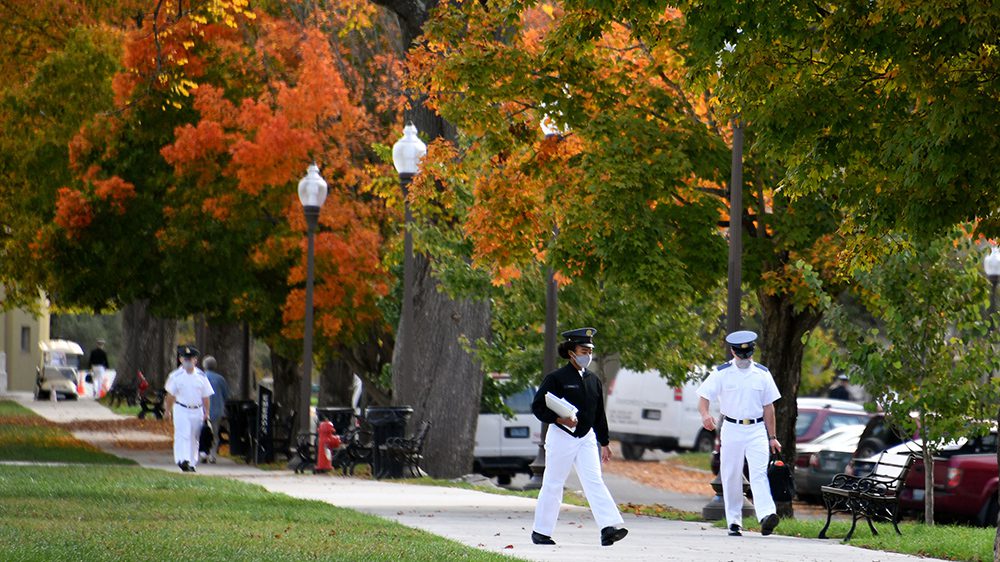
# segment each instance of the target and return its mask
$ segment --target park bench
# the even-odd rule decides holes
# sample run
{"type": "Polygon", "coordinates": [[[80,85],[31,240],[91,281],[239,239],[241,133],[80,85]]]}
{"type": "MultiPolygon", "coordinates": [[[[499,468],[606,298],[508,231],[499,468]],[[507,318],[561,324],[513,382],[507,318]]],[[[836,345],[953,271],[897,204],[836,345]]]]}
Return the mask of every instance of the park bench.
{"type": "Polygon", "coordinates": [[[163,419],[164,413],[164,401],[166,393],[163,389],[153,391],[148,389],[145,391],[141,392],[139,402],[140,410],[137,416],[140,419],[145,419],[146,414],[152,414],[158,420],[163,419]]]}
{"type": "Polygon", "coordinates": [[[819,534],[819,538],[825,539],[833,513],[850,513],[852,518],[851,528],[843,540],[849,541],[856,527],[858,520],[864,518],[874,535],[878,534],[872,521],[886,521],[891,522],[896,532],[901,535],[898,525],[899,493],[914,459],[914,454],[899,455],[883,452],[879,457],[871,472],[865,475],[836,474],[829,484],[821,487],[822,497],[828,513],[826,524],[819,534]]]}
{"type": "Polygon", "coordinates": [[[394,437],[387,438],[385,445],[380,446],[379,454],[384,456],[389,462],[380,463],[384,470],[377,477],[385,476],[387,467],[398,464],[413,477],[423,477],[420,467],[423,458],[422,451],[431,423],[425,419],[420,425],[418,429],[410,438],[394,437]]]}
{"type": "Polygon", "coordinates": [[[342,444],[336,453],[332,461],[333,466],[341,468],[344,475],[353,475],[358,464],[367,464],[374,476],[374,458],[375,454],[374,429],[370,422],[362,418],[358,418],[356,427],[350,429],[341,436],[342,444]]]}
{"type": "MultiPolygon", "coordinates": [[[[148,387],[148,383],[139,371],[132,383],[125,383],[123,379],[116,377],[107,394],[110,406],[114,407],[119,406],[124,403],[130,406],[136,406],[140,401],[141,395],[148,387]]],[[[87,382],[93,382],[92,375],[87,373],[87,382]]]]}

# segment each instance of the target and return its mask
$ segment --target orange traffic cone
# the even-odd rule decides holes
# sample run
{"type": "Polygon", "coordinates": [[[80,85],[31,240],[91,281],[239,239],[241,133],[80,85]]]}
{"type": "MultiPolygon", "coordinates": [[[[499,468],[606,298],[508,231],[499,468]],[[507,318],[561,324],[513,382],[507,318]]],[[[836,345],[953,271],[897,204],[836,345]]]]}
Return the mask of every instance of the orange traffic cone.
{"type": "Polygon", "coordinates": [[[82,373],[78,373],[78,381],[77,388],[78,396],[84,396],[85,393],[84,376],[82,373]]]}

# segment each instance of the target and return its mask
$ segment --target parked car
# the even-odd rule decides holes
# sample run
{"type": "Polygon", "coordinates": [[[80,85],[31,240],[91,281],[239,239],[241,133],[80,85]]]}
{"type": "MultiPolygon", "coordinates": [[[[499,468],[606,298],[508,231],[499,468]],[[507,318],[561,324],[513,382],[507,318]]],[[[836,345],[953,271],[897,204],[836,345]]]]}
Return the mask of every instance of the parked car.
{"type": "MultiPolygon", "coordinates": [[[[904,441],[868,457],[858,457],[855,455],[844,469],[845,473],[857,476],[865,476],[871,474],[877,462],[882,454],[903,456],[912,454],[918,456],[922,454],[922,441],[918,439],[913,439],[904,441]]],[[[903,464],[902,459],[894,459],[890,461],[893,464],[903,464]]]]}
{"type": "Polygon", "coordinates": [[[64,340],[39,341],[39,347],[41,351],[41,364],[37,368],[36,384],[34,396],[37,400],[50,399],[55,392],[57,398],[70,399],[74,400],[78,398],[78,388],[80,359],[83,355],[83,350],[76,342],[64,340]]]}
{"type": "MultiPolygon", "coordinates": [[[[847,401],[832,399],[803,397],[797,399],[797,408],[798,412],[795,428],[797,444],[806,443],[834,429],[845,426],[866,424],[870,416],[861,405],[847,401]]],[[[719,445],[717,442],[711,465],[714,473],[718,474],[719,460],[718,456],[719,445]]]]}
{"type": "Polygon", "coordinates": [[[505,404],[515,415],[509,419],[500,413],[484,411],[478,417],[474,455],[474,471],[489,477],[497,477],[500,484],[509,484],[512,477],[518,473],[530,472],[529,466],[536,456],[541,438],[541,423],[531,411],[531,404],[537,388],[530,387],[503,398],[505,404]]]}
{"type": "MultiPolygon", "coordinates": [[[[997,449],[997,434],[994,430],[989,435],[961,440],[954,444],[942,448],[934,457],[934,519],[971,521],[984,526],[996,526],[998,512],[997,493],[998,476],[997,449]]],[[[924,508],[925,486],[925,472],[922,458],[917,458],[899,495],[902,509],[922,512],[924,508]]]]}
{"type": "Polygon", "coordinates": [[[866,424],[871,416],[860,404],[842,400],[804,397],[797,400],[798,413],[795,427],[796,443],[806,443],[836,428],[851,425],[866,424]]]}
{"type": "Polygon", "coordinates": [[[916,433],[909,435],[898,427],[888,422],[884,414],[879,413],[874,415],[868,421],[859,441],[857,449],[854,454],[854,458],[865,458],[873,456],[892,447],[919,437],[916,433]]]}
{"type": "Polygon", "coordinates": [[[837,474],[842,472],[852,457],[865,426],[860,424],[837,427],[810,442],[797,445],[794,477],[796,484],[796,493],[800,500],[811,501],[820,497],[820,487],[828,483],[837,474]]]}
{"type": "MultiPolygon", "coordinates": [[[[677,450],[712,451],[715,435],[702,427],[698,406],[699,398],[696,392],[700,382],[695,380],[679,387],[673,387],[655,370],[639,372],[621,368],[609,386],[606,407],[610,438],[621,442],[622,456],[628,460],[639,460],[646,449],[677,450]]],[[[717,404],[713,404],[713,411],[718,415],[717,404]]]]}

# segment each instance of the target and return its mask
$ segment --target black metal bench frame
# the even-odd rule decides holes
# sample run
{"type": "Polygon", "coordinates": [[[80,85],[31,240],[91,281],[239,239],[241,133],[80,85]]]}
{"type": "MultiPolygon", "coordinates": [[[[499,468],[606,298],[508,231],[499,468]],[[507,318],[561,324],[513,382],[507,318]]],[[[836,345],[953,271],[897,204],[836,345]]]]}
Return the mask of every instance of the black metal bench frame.
{"type": "Polygon", "coordinates": [[[162,420],[164,416],[164,401],[166,393],[164,390],[156,390],[148,389],[139,395],[139,401],[140,411],[137,416],[140,419],[145,419],[146,414],[152,414],[158,420],[162,420]],[[150,398],[150,394],[154,394],[155,398],[150,398]]]}
{"type": "Polygon", "coordinates": [[[356,427],[350,429],[341,437],[342,445],[336,452],[332,461],[333,467],[339,467],[344,475],[354,475],[357,465],[366,464],[370,467],[370,473],[374,476],[375,451],[374,436],[374,429],[370,422],[362,418],[358,418],[356,427]]]}
{"type": "Polygon", "coordinates": [[[914,460],[914,454],[904,455],[902,462],[894,462],[900,455],[882,452],[870,475],[856,476],[841,473],[836,475],[829,484],[821,487],[822,497],[827,510],[827,522],[819,534],[820,539],[829,538],[825,535],[830,525],[833,513],[851,513],[852,525],[843,542],[849,541],[855,530],[858,520],[865,519],[873,535],[879,535],[872,521],[890,521],[897,534],[901,535],[897,522],[899,518],[899,494],[914,460]]]}
{"type": "MultiPolygon", "coordinates": [[[[420,466],[423,459],[422,450],[431,424],[429,420],[424,420],[418,429],[410,438],[394,437],[388,438],[385,444],[380,447],[379,454],[384,455],[389,459],[400,464],[413,477],[423,477],[420,466]]],[[[382,473],[376,476],[380,478],[385,475],[385,468],[382,473]]],[[[388,467],[391,463],[382,463],[383,467],[388,467]]]]}

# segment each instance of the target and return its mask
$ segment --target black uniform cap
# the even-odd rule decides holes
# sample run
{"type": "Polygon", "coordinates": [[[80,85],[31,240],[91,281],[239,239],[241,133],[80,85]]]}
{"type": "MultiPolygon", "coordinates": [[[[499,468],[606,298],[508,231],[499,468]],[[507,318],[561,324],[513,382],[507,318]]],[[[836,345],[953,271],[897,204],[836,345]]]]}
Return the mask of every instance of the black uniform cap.
{"type": "Polygon", "coordinates": [[[191,357],[198,357],[199,353],[198,349],[192,345],[183,345],[177,347],[177,352],[178,356],[186,358],[191,357]]]}
{"type": "Polygon", "coordinates": [[[563,332],[561,335],[566,338],[566,342],[575,345],[580,345],[592,348],[594,347],[593,341],[593,337],[598,332],[593,328],[581,328],[563,332]]]}

